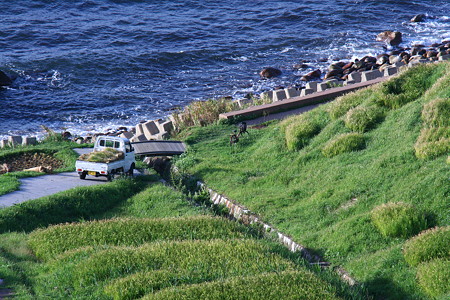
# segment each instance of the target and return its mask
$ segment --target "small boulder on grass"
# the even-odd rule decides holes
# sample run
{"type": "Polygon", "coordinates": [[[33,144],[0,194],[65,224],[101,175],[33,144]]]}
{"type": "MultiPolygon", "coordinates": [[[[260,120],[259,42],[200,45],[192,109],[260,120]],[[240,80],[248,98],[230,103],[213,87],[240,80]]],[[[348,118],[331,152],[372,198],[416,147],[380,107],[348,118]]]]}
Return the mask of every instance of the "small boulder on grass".
{"type": "Polygon", "coordinates": [[[450,259],[436,259],[429,262],[423,263],[418,266],[417,277],[419,284],[424,290],[428,294],[433,297],[450,296],[450,259]]]}
{"type": "Polygon", "coordinates": [[[418,209],[413,205],[401,202],[396,203],[388,203],[378,206],[372,210],[371,215],[372,222],[382,234],[384,237],[394,237],[407,238],[427,228],[427,220],[425,214],[418,209]]]}
{"type": "Polygon", "coordinates": [[[344,153],[361,150],[365,148],[365,139],[363,135],[359,133],[348,133],[337,136],[335,139],[329,141],[322,150],[322,153],[327,157],[333,157],[339,154],[344,153]]]}
{"type": "Polygon", "coordinates": [[[438,258],[450,259],[450,225],[445,227],[437,227],[424,231],[405,242],[403,248],[403,252],[406,262],[412,266],[416,266],[420,263],[429,261],[438,258]]]}
{"type": "Polygon", "coordinates": [[[372,128],[379,122],[383,119],[384,114],[382,108],[375,106],[358,106],[348,111],[345,116],[344,121],[346,127],[353,131],[362,133],[372,128]]]}

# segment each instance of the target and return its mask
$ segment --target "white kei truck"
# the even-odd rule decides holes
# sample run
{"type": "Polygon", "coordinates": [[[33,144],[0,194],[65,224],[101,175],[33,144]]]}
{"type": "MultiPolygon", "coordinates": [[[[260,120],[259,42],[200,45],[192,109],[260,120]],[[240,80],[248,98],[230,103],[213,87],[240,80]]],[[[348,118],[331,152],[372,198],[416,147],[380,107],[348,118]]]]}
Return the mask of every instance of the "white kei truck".
{"type": "Polygon", "coordinates": [[[124,138],[109,136],[101,136],[96,139],[93,151],[102,151],[107,148],[111,148],[123,152],[124,158],[120,160],[114,161],[108,163],[98,162],[93,162],[78,160],[76,162],[76,171],[79,175],[79,179],[85,179],[87,175],[98,177],[101,176],[106,176],[108,181],[112,180],[116,174],[126,174],[132,177],[135,166],[135,154],[134,149],[128,139],[124,138]]]}

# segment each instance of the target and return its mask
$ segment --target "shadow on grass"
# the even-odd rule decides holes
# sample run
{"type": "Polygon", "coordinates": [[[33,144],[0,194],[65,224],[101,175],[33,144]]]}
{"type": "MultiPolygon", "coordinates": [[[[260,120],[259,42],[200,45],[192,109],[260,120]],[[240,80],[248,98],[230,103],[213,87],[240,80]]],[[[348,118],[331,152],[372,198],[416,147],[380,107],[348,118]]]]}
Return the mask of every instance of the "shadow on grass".
{"type": "Polygon", "coordinates": [[[416,299],[412,295],[388,278],[382,277],[378,277],[364,283],[364,285],[368,292],[370,296],[372,296],[374,300],[403,299],[416,299]]]}

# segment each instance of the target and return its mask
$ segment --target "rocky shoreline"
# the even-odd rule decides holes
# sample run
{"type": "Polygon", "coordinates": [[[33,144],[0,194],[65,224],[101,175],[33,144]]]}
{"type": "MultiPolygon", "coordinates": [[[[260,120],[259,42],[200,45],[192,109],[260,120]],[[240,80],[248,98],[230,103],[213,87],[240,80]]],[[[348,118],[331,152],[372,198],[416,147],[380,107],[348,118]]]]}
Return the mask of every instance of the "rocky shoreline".
{"type": "MultiPolygon", "coordinates": [[[[450,39],[427,46],[423,45],[413,45],[409,47],[399,47],[402,41],[402,34],[398,32],[386,31],[377,35],[376,40],[385,44],[384,48],[390,47],[392,49],[376,56],[365,56],[361,58],[352,60],[341,60],[330,64],[326,70],[316,69],[302,75],[299,79],[300,83],[287,88],[279,87],[274,90],[232,101],[233,110],[239,110],[251,106],[276,102],[296,97],[301,97],[332,88],[372,80],[379,77],[393,75],[405,68],[422,63],[431,63],[450,59],[450,39]]],[[[74,136],[68,131],[62,133],[63,138],[76,142],[80,144],[93,142],[97,136],[107,135],[112,136],[119,136],[130,139],[133,143],[149,140],[159,140],[166,139],[170,136],[170,132],[176,127],[176,123],[183,118],[183,113],[179,112],[169,116],[167,120],[160,119],[141,122],[132,128],[120,127],[115,130],[109,129],[102,133],[94,133],[83,136],[74,136]]],[[[37,137],[10,136],[6,139],[0,140],[0,148],[22,145],[33,145],[37,143],[37,137]]],[[[270,67],[262,69],[259,76],[268,80],[281,75],[283,71],[270,67]]],[[[8,87],[13,81],[4,73],[0,71],[0,85],[8,87]]],[[[416,15],[410,22],[417,22],[423,21],[424,15],[416,15]]],[[[310,67],[303,63],[292,67],[294,68],[303,69],[310,67]]]]}

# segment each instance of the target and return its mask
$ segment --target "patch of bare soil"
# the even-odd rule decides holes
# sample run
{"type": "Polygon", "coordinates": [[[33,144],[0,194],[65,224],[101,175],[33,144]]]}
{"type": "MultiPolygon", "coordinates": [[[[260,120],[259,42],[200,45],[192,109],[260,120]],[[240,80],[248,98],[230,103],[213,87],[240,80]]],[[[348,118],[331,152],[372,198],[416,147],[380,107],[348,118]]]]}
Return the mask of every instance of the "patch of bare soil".
{"type": "Polygon", "coordinates": [[[252,129],[260,129],[265,128],[268,126],[265,124],[258,124],[260,125],[256,125],[249,127],[252,129]]]}
{"type": "Polygon", "coordinates": [[[3,174],[9,172],[23,171],[24,170],[37,167],[44,167],[40,169],[43,172],[49,173],[53,170],[63,167],[63,162],[49,154],[43,153],[26,153],[16,156],[3,159],[0,160],[0,174],[3,174]]]}

